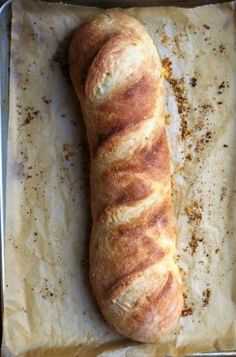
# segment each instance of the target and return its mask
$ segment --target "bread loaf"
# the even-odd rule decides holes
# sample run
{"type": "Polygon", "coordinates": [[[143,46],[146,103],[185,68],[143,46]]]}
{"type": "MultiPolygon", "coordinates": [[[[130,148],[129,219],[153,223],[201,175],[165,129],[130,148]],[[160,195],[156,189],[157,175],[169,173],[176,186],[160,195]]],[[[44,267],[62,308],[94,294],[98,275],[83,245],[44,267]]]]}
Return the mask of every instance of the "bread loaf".
{"type": "Polygon", "coordinates": [[[70,76],[76,92],[79,98],[86,127],[90,150],[91,166],[91,200],[93,224],[90,248],[90,278],[95,297],[107,322],[120,333],[135,340],[146,342],[154,342],[174,328],[181,312],[183,300],[180,275],[175,262],[175,223],[171,200],[171,188],[170,161],[163,112],[163,80],[161,63],[154,44],[145,29],[137,20],[120,10],[110,10],[79,27],[76,31],[71,42],[69,53],[70,76]]]}

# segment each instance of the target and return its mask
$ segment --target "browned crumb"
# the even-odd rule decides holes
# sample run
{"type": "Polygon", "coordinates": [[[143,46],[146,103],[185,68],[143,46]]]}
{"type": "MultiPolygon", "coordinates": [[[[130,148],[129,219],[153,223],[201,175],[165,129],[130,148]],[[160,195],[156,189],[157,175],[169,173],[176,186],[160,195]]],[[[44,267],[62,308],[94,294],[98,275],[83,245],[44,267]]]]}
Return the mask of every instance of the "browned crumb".
{"type": "Polygon", "coordinates": [[[181,123],[180,124],[180,131],[182,140],[186,139],[188,137],[192,134],[192,132],[188,127],[188,121],[187,121],[189,109],[188,103],[186,98],[185,93],[184,79],[182,78],[177,79],[173,78],[172,73],[172,64],[171,60],[167,57],[165,58],[164,58],[162,62],[163,70],[163,74],[165,78],[169,83],[170,84],[173,91],[174,95],[175,96],[178,109],[178,113],[180,114],[181,123]]]}
{"type": "Polygon", "coordinates": [[[223,53],[225,50],[225,48],[223,44],[222,43],[219,47],[220,53],[223,53]]]}
{"type": "Polygon", "coordinates": [[[185,207],[184,210],[186,214],[188,217],[188,221],[189,223],[193,222],[200,223],[202,219],[202,215],[201,210],[202,212],[202,207],[200,203],[199,202],[195,200],[192,204],[185,207]]]}
{"type": "Polygon", "coordinates": [[[42,99],[45,104],[49,104],[53,101],[51,99],[47,99],[44,95],[42,98],[42,99]]]}
{"type": "Polygon", "coordinates": [[[197,83],[197,78],[193,77],[190,79],[190,84],[192,87],[196,87],[197,83]]]}
{"type": "Polygon", "coordinates": [[[223,186],[221,189],[220,200],[222,202],[225,196],[227,191],[227,187],[223,186]]]}
{"type": "Polygon", "coordinates": [[[167,57],[162,60],[163,71],[164,70],[163,72],[165,79],[169,80],[172,76],[172,64],[171,60],[167,57]]]}
{"type": "Polygon", "coordinates": [[[202,300],[203,304],[202,306],[204,307],[208,305],[210,299],[211,293],[211,291],[208,287],[207,289],[203,291],[203,298],[202,300]]]}
{"type": "Polygon", "coordinates": [[[198,238],[194,232],[191,237],[191,240],[189,244],[189,248],[191,249],[191,253],[192,257],[194,255],[199,244],[199,242],[202,242],[203,240],[202,238],[198,238]]]}
{"type": "Polygon", "coordinates": [[[184,299],[184,305],[181,315],[184,317],[189,316],[193,314],[193,306],[191,306],[187,305],[186,299],[187,301],[187,295],[184,291],[183,295],[184,299]]]}
{"type": "Polygon", "coordinates": [[[167,125],[170,123],[171,115],[172,114],[165,114],[164,118],[166,126],[167,125]]]}
{"type": "Polygon", "coordinates": [[[65,144],[67,143],[63,144],[63,149],[64,151],[68,151],[69,149],[69,144],[65,144]]]}
{"type": "Polygon", "coordinates": [[[183,310],[182,311],[182,316],[185,317],[193,314],[193,308],[191,307],[184,306],[183,310]]]}

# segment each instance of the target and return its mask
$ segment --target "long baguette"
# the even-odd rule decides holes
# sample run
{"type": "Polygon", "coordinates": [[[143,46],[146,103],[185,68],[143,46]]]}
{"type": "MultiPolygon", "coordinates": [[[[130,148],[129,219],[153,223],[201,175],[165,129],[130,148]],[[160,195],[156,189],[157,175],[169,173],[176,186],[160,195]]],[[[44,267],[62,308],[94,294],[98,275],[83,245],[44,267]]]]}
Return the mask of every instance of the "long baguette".
{"type": "Polygon", "coordinates": [[[176,247],[175,222],[172,208],[171,195],[170,161],[166,135],[163,111],[163,81],[161,63],[154,44],[145,29],[137,20],[120,10],[110,10],[79,27],[73,37],[70,47],[69,56],[70,74],[73,85],[79,98],[87,130],[91,161],[91,198],[93,225],[90,249],[90,278],[95,297],[107,322],[120,333],[135,340],[146,342],[155,341],[174,328],[182,310],[183,299],[180,275],[174,259],[176,247]]]}

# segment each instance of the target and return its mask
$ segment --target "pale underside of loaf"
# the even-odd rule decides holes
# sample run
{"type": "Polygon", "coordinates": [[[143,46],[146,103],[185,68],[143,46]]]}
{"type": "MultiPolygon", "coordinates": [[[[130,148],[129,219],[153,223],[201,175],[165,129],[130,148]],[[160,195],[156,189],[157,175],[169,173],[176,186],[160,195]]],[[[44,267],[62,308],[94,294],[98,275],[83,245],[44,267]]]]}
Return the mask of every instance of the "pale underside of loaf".
{"type": "Polygon", "coordinates": [[[107,322],[120,333],[139,341],[148,342],[155,341],[173,329],[177,322],[181,312],[183,302],[180,276],[175,260],[175,222],[172,209],[170,163],[163,112],[163,100],[164,96],[162,70],[160,60],[153,42],[143,26],[134,18],[119,10],[110,10],[88,23],[83,24],[75,33],[71,42],[69,58],[71,80],[79,98],[86,126],[90,150],[91,166],[91,200],[93,223],[90,251],[90,279],[96,299],[107,322]]]}

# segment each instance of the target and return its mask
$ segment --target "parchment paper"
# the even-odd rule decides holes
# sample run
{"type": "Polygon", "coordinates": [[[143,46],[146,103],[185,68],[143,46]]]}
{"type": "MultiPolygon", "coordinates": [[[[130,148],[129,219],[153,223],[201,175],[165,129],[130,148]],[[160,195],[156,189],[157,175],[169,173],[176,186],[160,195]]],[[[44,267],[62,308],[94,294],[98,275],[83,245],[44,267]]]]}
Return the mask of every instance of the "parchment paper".
{"type": "Polygon", "coordinates": [[[8,160],[6,230],[4,308],[4,338],[9,349],[17,356],[76,356],[83,357],[98,356],[102,357],[115,356],[179,356],[196,351],[236,349],[236,165],[236,107],[235,99],[236,67],[235,42],[235,2],[185,9],[169,7],[129,9],[129,13],[142,21],[153,38],[163,62],[166,80],[166,117],[173,170],[173,197],[177,219],[179,265],[183,274],[185,294],[185,306],[177,330],[158,343],[147,345],[133,342],[118,335],[105,324],[92,295],[88,278],[88,250],[90,225],[89,202],[88,154],[84,127],[79,108],[79,104],[68,77],[67,56],[68,45],[72,32],[80,23],[103,10],[59,4],[49,4],[28,0],[13,0],[13,9],[10,76],[10,108],[8,160]]]}

